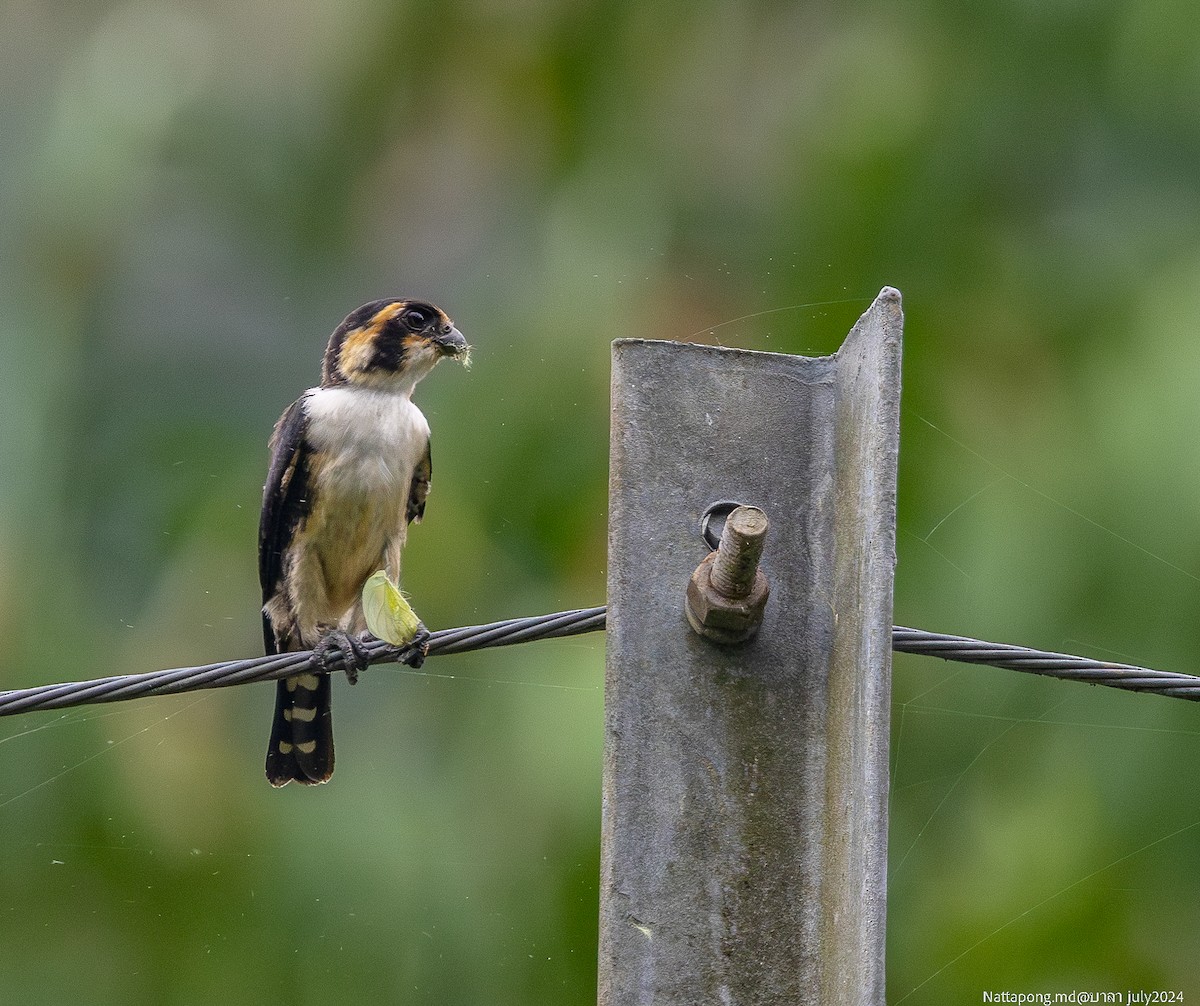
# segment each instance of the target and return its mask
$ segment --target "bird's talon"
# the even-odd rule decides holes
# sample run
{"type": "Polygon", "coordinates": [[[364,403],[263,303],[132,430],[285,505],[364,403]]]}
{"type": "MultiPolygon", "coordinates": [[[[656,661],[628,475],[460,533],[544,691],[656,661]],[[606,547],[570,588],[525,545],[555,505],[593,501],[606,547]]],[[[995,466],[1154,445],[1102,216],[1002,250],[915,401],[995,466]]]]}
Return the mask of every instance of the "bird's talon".
{"type": "Polygon", "coordinates": [[[354,655],[353,666],[347,663],[346,675],[351,686],[357,683],[360,671],[366,669],[369,665],[369,652],[366,647],[364,640],[357,636],[346,636],[354,655]]]}
{"type": "Polygon", "coordinates": [[[399,661],[415,669],[420,669],[428,655],[431,634],[423,623],[418,623],[417,633],[401,653],[399,661]]]}
{"type": "Polygon", "coordinates": [[[388,649],[388,657],[391,661],[411,667],[419,670],[428,654],[431,633],[420,622],[417,631],[413,638],[407,643],[402,646],[390,645],[388,649]]]}
{"type": "Polygon", "coordinates": [[[313,649],[314,659],[326,673],[339,669],[336,665],[340,662],[350,684],[356,684],[361,670],[365,669],[369,664],[369,654],[363,642],[340,629],[335,628],[325,631],[313,649]]]}

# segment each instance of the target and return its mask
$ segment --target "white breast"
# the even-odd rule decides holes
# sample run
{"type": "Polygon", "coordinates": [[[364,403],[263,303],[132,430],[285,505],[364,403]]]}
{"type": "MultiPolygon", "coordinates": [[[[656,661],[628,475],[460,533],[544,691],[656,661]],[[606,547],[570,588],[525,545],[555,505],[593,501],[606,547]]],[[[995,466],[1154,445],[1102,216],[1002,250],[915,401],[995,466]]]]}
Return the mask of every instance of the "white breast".
{"type": "Polygon", "coordinates": [[[308,419],[308,439],[312,447],[324,455],[320,478],[322,490],[344,498],[373,497],[379,504],[405,507],[414,469],[422,460],[429,444],[430,431],[426,419],[407,394],[358,388],[317,388],[305,395],[304,405],[308,419]]]}

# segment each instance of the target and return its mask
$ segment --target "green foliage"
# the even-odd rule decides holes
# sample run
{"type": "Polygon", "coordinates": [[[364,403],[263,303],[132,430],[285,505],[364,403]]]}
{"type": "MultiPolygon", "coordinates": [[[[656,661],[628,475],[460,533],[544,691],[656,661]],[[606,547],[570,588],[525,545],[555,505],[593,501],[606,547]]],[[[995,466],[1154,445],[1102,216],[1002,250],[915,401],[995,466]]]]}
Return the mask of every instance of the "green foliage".
{"type": "MultiPolygon", "coordinates": [[[[271,423],[316,376],[326,335],[349,309],[374,297],[414,293],[445,306],[476,348],[473,369],[439,368],[416,394],[434,429],[435,478],[427,520],[410,535],[403,586],[431,628],[595,603],[604,599],[608,345],[617,336],[687,339],[786,352],[829,353],[885,282],[904,292],[907,318],[896,620],[908,624],[1195,671],[1200,534],[1196,533],[1200,259],[1200,55],[1191,8],[1182,3],[788,4],[385,2],[193,5],[147,2],[8,5],[1,34],[0,394],[0,688],[201,662],[258,651],[255,525],[271,423]]],[[[336,683],[339,771],[327,788],[272,792],[260,775],[272,704],[269,685],[4,721],[0,728],[0,823],[8,859],[0,877],[0,983],[6,1001],[584,1003],[594,999],[603,648],[598,636],[431,661],[422,672],[371,670],[355,690],[336,683]]],[[[1185,704],[901,657],[896,663],[889,1001],[979,1002],[981,990],[1195,988],[1197,948],[1197,710],[1185,704]]]]}

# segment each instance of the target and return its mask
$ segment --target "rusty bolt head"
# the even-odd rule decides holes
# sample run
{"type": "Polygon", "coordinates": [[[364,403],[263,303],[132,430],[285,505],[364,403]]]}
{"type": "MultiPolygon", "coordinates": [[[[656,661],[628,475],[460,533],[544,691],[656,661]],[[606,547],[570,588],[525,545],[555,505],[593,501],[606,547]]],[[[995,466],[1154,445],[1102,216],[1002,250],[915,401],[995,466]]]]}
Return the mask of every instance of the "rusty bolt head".
{"type": "Polygon", "coordinates": [[[711,581],[711,569],[718,553],[714,551],[703,560],[693,574],[687,586],[685,609],[689,623],[696,632],[715,642],[730,644],[742,642],[753,636],[760,626],[769,593],[769,583],[761,569],[757,570],[754,582],[748,595],[740,599],[730,599],[715,589],[711,581]]]}

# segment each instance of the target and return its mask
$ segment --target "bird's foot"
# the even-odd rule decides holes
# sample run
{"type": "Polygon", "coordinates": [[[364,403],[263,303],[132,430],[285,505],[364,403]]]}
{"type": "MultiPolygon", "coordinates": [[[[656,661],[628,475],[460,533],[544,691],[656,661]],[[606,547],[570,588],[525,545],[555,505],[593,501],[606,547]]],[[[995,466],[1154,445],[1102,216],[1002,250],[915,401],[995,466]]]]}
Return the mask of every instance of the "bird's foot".
{"type": "Polygon", "coordinates": [[[337,627],[325,629],[312,652],[315,661],[328,673],[338,669],[336,664],[340,661],[350,684],[356,684],[360,671],[366,669],[369,664],[369,653],[363,642],[337,627]]]}
{"type": "Polygon", "coordinates": [[[422,621],[418,623],[417,631],[413,638],[403,646],[390,646],[390,653],[391,659],[398,663],[404,664],[415,669],[420,669],[428,653],[431,634],[422,621]]]}

